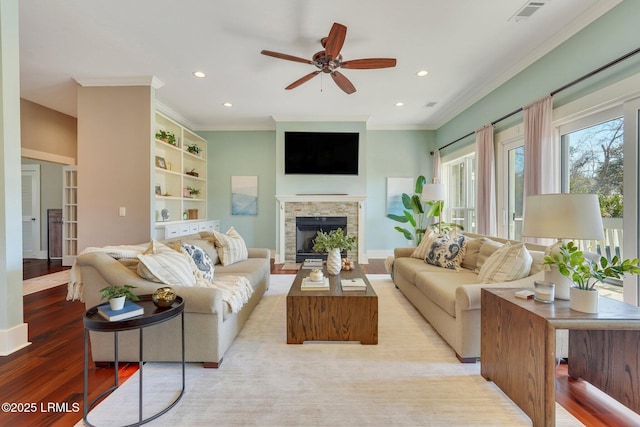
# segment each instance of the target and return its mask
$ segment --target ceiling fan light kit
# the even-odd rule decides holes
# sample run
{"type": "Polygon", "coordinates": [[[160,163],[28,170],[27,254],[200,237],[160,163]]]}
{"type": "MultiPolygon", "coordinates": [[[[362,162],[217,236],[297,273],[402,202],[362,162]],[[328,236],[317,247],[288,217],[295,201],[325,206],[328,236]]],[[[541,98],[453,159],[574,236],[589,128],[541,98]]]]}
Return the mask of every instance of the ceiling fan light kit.
{"type": "Polygon", "coordinates": [[[310,64],[315,66],[319,69],[302,77],[289,85],[284,89],[288,90],[293,89],[310,80],[322,72],[330,75],[339,88],[348,94],[353,94],[356,90],[354,86],[346,76],[338,71],[339,68],[350,69],[374,69],[395,67],[396,63],[396,58],[372,58],[344,61],[340,52],[342,48],[346,37],[347,27],[338,23],[334,23],[328,36],[321,39],[320,41],[324,49],[314,54],[311,60],[306,59],[282,53],[266,50],[261,50],[261,54],[285,60],[310,64]]]}

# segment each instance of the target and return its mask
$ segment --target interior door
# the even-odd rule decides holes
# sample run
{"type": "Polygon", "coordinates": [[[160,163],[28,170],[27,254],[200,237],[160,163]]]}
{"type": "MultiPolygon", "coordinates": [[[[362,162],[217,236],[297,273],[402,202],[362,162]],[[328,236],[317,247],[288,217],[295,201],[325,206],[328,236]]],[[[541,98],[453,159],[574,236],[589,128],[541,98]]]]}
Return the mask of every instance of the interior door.
{"type": "Polygon", "coordinates": [[[519,142],[511,146],[506,146],[507,166],[507,216],[508,238],[514,240],[522,241],[523,209],[524,173],[524,146],[519,142]]]}
{"type": "Polygon", "coordinates": [[[22,229],[23,251],[23,258],[35,258],[39,257],[40,249],[40,225],[41,221],[40,214],[40,165],[22,165],[22,229]]]}

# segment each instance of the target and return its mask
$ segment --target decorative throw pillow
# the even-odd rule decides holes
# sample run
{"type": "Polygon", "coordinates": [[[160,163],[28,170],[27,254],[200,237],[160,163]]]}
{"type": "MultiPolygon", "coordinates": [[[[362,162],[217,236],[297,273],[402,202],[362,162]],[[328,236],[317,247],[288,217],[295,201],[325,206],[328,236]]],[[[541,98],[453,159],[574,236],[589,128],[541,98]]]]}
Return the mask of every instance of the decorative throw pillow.
{"type": "Polygon", "coordinates": [[[460,263],[464,256],[466,239],[464,235],[456,236],[443,235],[435,240],[425,258],[425,262],[439,267],[458,270],[460,269],[460,263]]]}
{"type": "Polygon", "coordinates": [[[504,245],[503,243],[497,242],[490,239],[486,239],[481,246],[478,254],[476,262],[476,266],[474,270],[475,273],[479,273],[480,270],[488,258],[495,252],[504,245]]]}
{"type": "Polygon", "coordinates": [[[248,258],[248,253],[246,245],[243,239],[232,226],[225,234],[214,231],[215,239],[215,245],[217,249],[220,260],[223,266],[230,265],[248,258]]]}
{"type": "Polygon", "coordinates": [[[145,252],[138,255],[139,262],[137,273],[145,279],[174,286],[195,286],[195,277],[191,265],[191,261],[188,256],[174,250],[163,244],[153,240],[145,252]]]}
{"type": "Polygon", "coordinates": [[[507,242],[487,259],[480,270],[478,278],[480,283],[496,283],[512,281],[529,276],[532,262],[532,257],[523,243],[512,245],[507,242]]]}
{"type": "Polygon", "coordinates": [[[477,261],[481,248],[484,242],[489,239],[484,237],[478,238],[467,238],[464,258],[463,258],[461,262],[461,267],[473,271],[476,269],[477,261]]]}
{"type": "Polygon", "coordinates": [[[208,254],[201,247],[188,243],[183,243],[182,246],[193,260],[198,270],[197,275],[207,281],[212,283],[214,276],[214,262],[208,254]]]}
{"type": "Polygon", "coordinates": [[[420,259],[424,260],[432,244],[439,236],[436,231],[432,228],[428,228],[425,233],[420,243],[416,248],[411,255],[411,257],[420,259]]]}

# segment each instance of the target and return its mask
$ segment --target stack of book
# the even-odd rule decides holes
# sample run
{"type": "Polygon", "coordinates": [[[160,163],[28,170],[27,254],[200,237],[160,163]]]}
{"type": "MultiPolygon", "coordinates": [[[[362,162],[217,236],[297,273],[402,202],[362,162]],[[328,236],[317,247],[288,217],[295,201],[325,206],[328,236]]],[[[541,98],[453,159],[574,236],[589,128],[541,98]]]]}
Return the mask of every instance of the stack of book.
{"type": "Polygon", "coordinates": [[[321,259],[305,259],[303,263],[301,268],[304,269],[322,269],[323,264],[323,260],[321,259]]]}
{"type": "Polygon", "coordinates": [[[143,307],[127,299],[123,308],[115,311],[111,309],[109,303],[98,306],[98,312],[101,316],[107,320],[112,321],[116,321],[128,319],[134,317],[143,315],[144,311],[143,307]]]}
{"type": "Polygon", "coordinates": [[[362,278],[355,278],[351,279],[342,279],[341,282],[341,286],[343,291],[366,290],[366,284],[362,278]]]}
{"type": "Polygon", "coordinates": [[[311,291],[328,290],[330,289],[328,277],[324,277],[322,281],[313,281],[307,277],[302,280],[301,289],[303,291],[311,291]]]}

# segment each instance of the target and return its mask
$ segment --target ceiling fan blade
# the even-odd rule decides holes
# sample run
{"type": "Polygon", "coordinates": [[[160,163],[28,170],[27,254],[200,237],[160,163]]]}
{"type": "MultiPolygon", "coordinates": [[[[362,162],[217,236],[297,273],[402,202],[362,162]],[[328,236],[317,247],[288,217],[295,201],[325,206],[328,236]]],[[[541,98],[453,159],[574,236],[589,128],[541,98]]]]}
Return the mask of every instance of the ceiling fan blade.
{"type": "Polygon", "coordinates": [[[340,66],[341,68],[354,69],[374,69],[396,67],[396,58],[369,58],[367,59],[360,59],[341,62],[340,66]]]}
{"type": "Polygon", "coordinates": [[[292,83],[284,89],[288,90],[293,89],[299,86],[308,81],[320,73],[320,71],[315,71],[311,73],[306,75],[292,83]]]}
{"type": "Polygon", "coordinates": [[[331,75],[333,79],[340,89],[341,89],[348,94],[351,94],[357,91],[356,90],[352,83],[341,73],[337,71],[332,71],[331,75]]]}
{"type": "Polygon", "coordinates": [[[334,23],[327,38],[326,43],[325,49],[326,55],[332,58],[337,58],[341,50],[344,43],[346,37],[347,27],[343,25],[338,23],[334,23]]]}
{"type": "Polygon", "coordinates": [[[282,59],[298,62],[310,64],[314,65],[315,63],[313,61],[306,59],[286,54],[271,51],[265,50],[261,50],[261,54],[277,58],[282,59]]]}

